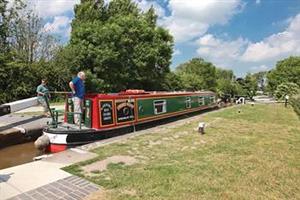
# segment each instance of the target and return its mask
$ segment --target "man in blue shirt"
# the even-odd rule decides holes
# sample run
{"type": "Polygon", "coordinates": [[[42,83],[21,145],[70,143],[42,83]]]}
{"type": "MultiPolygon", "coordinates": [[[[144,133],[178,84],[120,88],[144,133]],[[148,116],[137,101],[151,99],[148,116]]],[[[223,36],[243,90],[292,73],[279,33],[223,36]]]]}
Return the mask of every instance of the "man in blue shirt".
{"type": "MultiPolygon", "coordinates": [[[[81,113],[82,113],[83,103],[84,96],[85,94],[85,90],[84,81],[86,77],[84,72],[82,71],[78,73],[77,77],[74,78],[69,84],[70,87],[72,91],[73,95],[74,112],[81,113]]],[[[74,114],[74,120],[75,124],[79,125],[80,121],[79,119],[80,115],[78,114],[74,114]]]]}

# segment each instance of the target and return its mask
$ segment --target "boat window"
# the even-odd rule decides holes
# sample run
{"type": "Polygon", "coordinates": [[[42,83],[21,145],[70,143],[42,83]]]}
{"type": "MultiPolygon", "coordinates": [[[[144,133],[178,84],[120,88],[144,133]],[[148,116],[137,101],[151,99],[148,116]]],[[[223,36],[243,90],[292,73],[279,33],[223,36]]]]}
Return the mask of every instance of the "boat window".
{"type": "Polygon", "coordinates": [[[154,113],[157,114],[166,113],[167,109],[166,108],[166,100],[155,100],[154,103],[154,113]]]}
{"type": "Polygon", "coordinates": [[[210,99],[212,104],[213,103],[215,102],[215,96],[211,96],[210,99]]]}
{"type": "Polygon", "coordinates": [[[199,106],[204,105],[204,97],[200,96],[198,98],[198,104],[201,105],[199,106]]]}
{"type": "Polygon", "coordinates": [[[191,108],[191,97],[186,97],[186,108],[191,108]]]}

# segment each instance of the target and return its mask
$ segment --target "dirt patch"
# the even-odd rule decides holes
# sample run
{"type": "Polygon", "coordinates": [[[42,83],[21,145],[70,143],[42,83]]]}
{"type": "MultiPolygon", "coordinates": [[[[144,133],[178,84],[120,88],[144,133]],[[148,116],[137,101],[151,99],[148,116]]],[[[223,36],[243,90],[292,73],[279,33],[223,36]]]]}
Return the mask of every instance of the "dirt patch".
{"type": "Polygon", "coordinates": [[[91,173],[96,171],[99,172],[106,170],[108,165],[111,163],[115,164],[122,163],[125,165],[132,165],[138,162],[134,157],[128,156],[117,155],[115,156],[109,157],[103,160],[99,161],[96,162],[82,167],[83,170],[87,173],[91,173]]]}
{"type": "Polygon", "coordinates": [[[134,190],[124,190],[120,192],[123,192],[121,193],[131,196],[136,196],[137,192],[134,190]]]}
{"type": "Polygon", "coordinates": [[[188,146],[185,146],[181,148],[181,151],[183,151],[189,148],[188,146]]]}
{"type": "Polygon", "coordinates": [[[106,197],[110,196],[106,194],[108,193],[103,190],[103,189],[99,189],[101,190],[96,191],[84,198],[84,200],[104,200],[108,198],[106,197]]]}
{"type": "Polygon", "coordinates": [[[148,146],[151,147],[153,146],[162,144],[163,143],[159,140],[155,141],[151,141],[150,139],[149,144],[148,146]]]}

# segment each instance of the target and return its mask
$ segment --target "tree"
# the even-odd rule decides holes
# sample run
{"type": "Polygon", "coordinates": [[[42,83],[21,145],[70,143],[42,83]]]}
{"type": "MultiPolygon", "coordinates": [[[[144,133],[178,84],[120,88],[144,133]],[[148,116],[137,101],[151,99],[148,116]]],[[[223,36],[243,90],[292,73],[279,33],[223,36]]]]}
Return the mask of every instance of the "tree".
{"type": "Polygon", "coordinates": [[[277,90],[276,88],[274,95],[275,94],[276,99],[281,100],[283,100],[284,99],[286,95],[292,96],[300,93],[300,88],[297,84],[288,82],[287,83],[283,83],[277,86],[277,90]]]}
{"type": "Polygon", "coordinates": [[[0,104],[6,102],[7,96],[5,93],[7,74],[7,62],[8,64],[10,58],[9,49],[8,39],[9,29],[8,30],[9,25],[9,21],[6,11],[7,13],[7,3],[9,3],[5,0],[0,0],[0,104]]]}
{"type": "Polygon", "coordinates": [[[256,95],[257,87],[258,89],[257,82],[257,81],[254,76],[249,73],[248,73],[245,78],[244,82],[244,86],[243,88],[245,89],[247,96],[251,99],[253,99],[253,95],[254,96],[256,95]]]}
{"type": "Polygon", "coordinates": [[[292,106],[296,114],[297,114],[300,120],[300,94],[298,91],[298,95],[291,96],[293,97],[290,99],[290,103],[292,106]]]}
{"type": "Polygon", "coordinates": [[[8,17],[6,13],[7,9],[7,0],[0,0],[0,52],[2,55],[3,58],[3,53],[7,52],[8,50],[8,40],[7,42],[8,34],[8,28],[9,24],[8,21],[8,17]]]}
{"type": "Polygon", "coordinates": [[[180,65],[176,68],[176,72],[180,77],[182,81],[183,85],[183,88],[187,90],[210,90],[215,91],[216,89],[216,67],[211,63],[205,61],[204,59],[200,58],[194,58],[188,62],[185,63],[180,65]]]}
{"type": "Polygon", "coordinates": [[[234,81],[235,77],[233,72],[232,70],[228,70],[217,68],[216,69],[216,81],[217,85],[216,90],[219,96],[221,97],[226,96],[230,96],[232,97],[237,94],[236,91],[236,87],[234,81]]]}
{"type": "Polygon", "coordinates": [[[219,68],[216,68],[216,79],[223,79],[227,80],[232,81],[235,79],[235,76],[232,70],[228,70],[219,68]]]}
{"type": "Polygon", "coordinates": [[[226,79],[218,79],[217,82],[217,88],[216,90],[218,94],[220,97],[224,96],[228,96],[232,97],[236,95],[237,94],[237,90],[236,86],[234,82],[226,79]]]}
{"type": "Polygon", "coordinates": [[[250,98],[251,99],[253,99],[253,96],[255,96],[258,88],[257,80],[253,74],[247,73],[245,77],[246,78],[237,78],[235,84],[236,94],[239,96],[246,96],[250,98]]]}
{"type": "MultiPolygon", "coordinates": [[[[161,89],[166,76],[170,71],[169,67],[172,53],[173,41],[172,37],[165,29],[156,26],[156,16],[152,7],[148,12],[143,13],[138,9],[137,5],[129,0],[111,0],[108,4],[104,4],[104,0],[85,0],[75,7],[75,17],[72,23],[72,29],[70,45],[68,47],[75,53],[73,57],[77,65],[72,67],[73,73],[79,70],[86,70],[91,72],[95,79],[99,79],[104,84],[100,89],[107,92],[118,91],[128,88],[133,88],[151,90],[157,90],[161,89]]],[[[89,90],[95,91],[95,87],[91,86],[89,90]]]]}
{"type": "Polygon", "coordinates": [[[57,68],[54,67],[50,62],[55,54],[57,46],[56,40],[45,32],[40,18],[36,15],[34,11],[29,9],[22,0],[14,0],[11,8],[7,8],[7,1],[0,0],[0,5],[0,56],[0,103],[4,103],[10,101],[28,97],[34,95],[36,87],[40,82],[41,78],[46,78],[49,76],[59,77],[60,73],[55,73],[57,68]]]}
{"type": "Polygon", "coordinates": [[[171,72],[166,75],[162,88],[162,89],[168,91],[178,91],[183,89],[183,84],[181,79],[180,76],[173,72],[171,72]]]}
{"type": "Polygon", "coordinates": [[[266,83],[266,76],[267,72],[265,71],[260,71],[262,72],[258,72],[251,75],[255,78],[255,79],[257,83],[258,87],[258,89],[262,90],[260,91],[265,91],[266,83]]]}
{"type": "Polygon", "coordinates": [[[22,62],[28,63],[32,63],[36,61],[43,60],[50,60],[56,51],[58,47],[58,43],[56,39],[52,36],[47,33],[43,26],[42,19],[32,10],[28,8],[26,4],[21,1],[16,1],[12,9],[10,16],[12,19],[10,22],[9,36],[10,38],[10,47],[13,52],[16,59],[22,62]]]}
{"type": "Polygon", "coordinates": [[[268,82],[267,87],[269,92],[274,93],[277,88],[280,84],[290,82],[290,83],[294,83],[300,86],[300,57],[291,57],[287,58],[277,62],[276,67],[276,68],[268,72],[267,77],[268,82]]]}

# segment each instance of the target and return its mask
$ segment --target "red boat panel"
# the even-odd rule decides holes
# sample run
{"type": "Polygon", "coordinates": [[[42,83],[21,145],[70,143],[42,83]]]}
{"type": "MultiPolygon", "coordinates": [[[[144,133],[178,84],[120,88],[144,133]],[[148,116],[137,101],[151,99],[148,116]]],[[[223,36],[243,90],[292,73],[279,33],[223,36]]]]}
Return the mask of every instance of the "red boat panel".
{"type": "Polygon", "coordinates": [[[46,150],[47,152],[56,153],[63,151],[67,149],[67,145],[65,144],[51,144],[47,146],[47,150],[46,150]]]}

